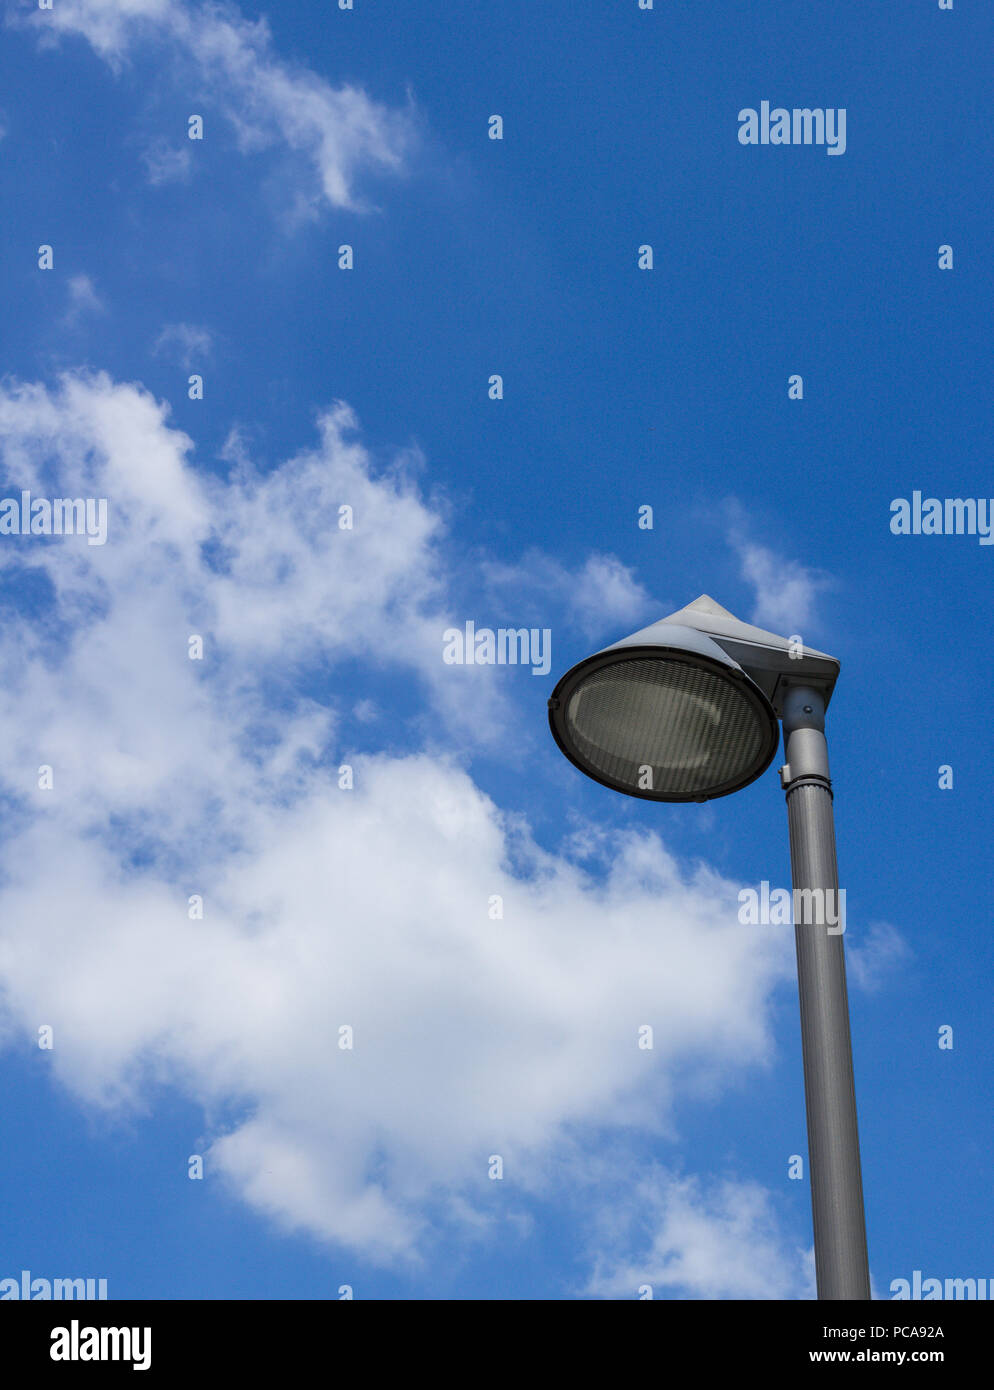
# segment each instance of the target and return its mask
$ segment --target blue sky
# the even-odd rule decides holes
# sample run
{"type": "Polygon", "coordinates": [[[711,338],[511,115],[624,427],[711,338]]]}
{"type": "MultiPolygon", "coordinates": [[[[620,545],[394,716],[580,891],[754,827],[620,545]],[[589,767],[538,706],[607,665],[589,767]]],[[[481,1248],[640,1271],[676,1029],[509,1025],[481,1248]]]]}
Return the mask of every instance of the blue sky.
{"type": "Polygon", "coordinates": [[[528,4],[282,6],[58,0],[52,12],[7,5],[0,109],[4,291],[0,494],[107,497],[108,538],[0,536],[4,835],[0,852],[0,1023],[5,1079],[0,1275],[106,1276],[112,1297],[212,1298],[469,1297],[711,1298],[812,1296],[809,1190],[787,1167],[806,1148],[792,933],[737,922],[739,888],[789,882],[785,810],[774,770],[738,795],[701,806],[633,802],[579,776],[548,736],[545,702],[559,674],[581,657],[707,592],[739,616],[839,656],[843,671],[829,716],[872,1280],[880,1297],[898,1277],[994,1277],[989,1200],[991,903],[986,629],[992,552],[974,536],[894,536],[892,498],[988,497],[990,201],[986,66],[994,19],[981,5],[679,4],[573,3],[554,16],[528,4]],[[552,671],[445,664],[442,632],[465,623],[550,629],[552,671]],[[738,111],[772,105],[847,109],[846,151],[739,144],[738,111]]]}

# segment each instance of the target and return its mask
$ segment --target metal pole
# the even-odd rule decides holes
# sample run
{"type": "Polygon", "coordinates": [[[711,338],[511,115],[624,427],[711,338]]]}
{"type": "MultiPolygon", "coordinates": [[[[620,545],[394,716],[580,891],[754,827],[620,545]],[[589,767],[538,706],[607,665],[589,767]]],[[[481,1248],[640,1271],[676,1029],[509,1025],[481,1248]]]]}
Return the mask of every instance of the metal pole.
{"type": "Polygon", "coordinates": [[[825,698],[814,689],[797,685],[786,693],[783,712],[786,764],[780,771],[788,808],[811,1191],[818,1298],[822,1300],[870,1300],[870,1290],[843,939],[845,916],[839,900],[831,785],[824,728],[825,698]]]}

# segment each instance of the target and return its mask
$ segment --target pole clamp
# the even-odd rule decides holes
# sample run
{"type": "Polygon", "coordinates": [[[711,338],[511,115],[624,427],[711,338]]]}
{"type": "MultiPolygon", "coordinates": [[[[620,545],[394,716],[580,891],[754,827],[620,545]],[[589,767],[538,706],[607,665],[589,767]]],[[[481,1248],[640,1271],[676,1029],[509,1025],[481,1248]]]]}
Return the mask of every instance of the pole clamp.
{"type": "Polygon", "coordinates": [[[789,764],[785,764],[779,770],[781,786],[788,794],[792,791],[804,785],[816,785],[826,790],[834,800],[831,779],[815,773],[800,774],[794,777],[789,764]]]}

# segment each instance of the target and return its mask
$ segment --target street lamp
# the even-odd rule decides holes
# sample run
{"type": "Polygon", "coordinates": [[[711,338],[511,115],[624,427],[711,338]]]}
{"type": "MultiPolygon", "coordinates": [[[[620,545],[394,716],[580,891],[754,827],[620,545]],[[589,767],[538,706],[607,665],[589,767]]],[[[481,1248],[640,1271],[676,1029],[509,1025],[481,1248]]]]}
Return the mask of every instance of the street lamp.
{"type": "Polygon", "coordinates": [[[651,801],[702,802],[742,789],[768,769],[779,745],[778,720],[782,721],[786,758],[780,772],[788,813],[818,1299],[869,1300],[870,1292],[843,941],[837,913],[831,926],[819,905],[838,901],[838,877],[824,716],[840,669],[837,659],[740,621],[705,595],[689,606],[576,664],[559,680],[549,701],[550,728],[561,750],[583,773],[615,790],[651,801]]]}

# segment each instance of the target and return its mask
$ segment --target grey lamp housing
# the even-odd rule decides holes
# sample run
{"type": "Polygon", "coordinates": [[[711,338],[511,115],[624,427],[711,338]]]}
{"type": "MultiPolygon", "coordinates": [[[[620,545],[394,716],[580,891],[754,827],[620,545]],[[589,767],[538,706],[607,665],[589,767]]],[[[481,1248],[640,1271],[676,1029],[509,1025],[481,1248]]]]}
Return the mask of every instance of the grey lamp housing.
{"type": "Polygon", "coordinates": [[[549,700],[549,725],[560,750],[584,773],[612,789],[644,799],[673,802],[706,801],[735,792],[761,776],[779,749],[779,722],[786,693],[792,684],[819,690],[827,705],[840,668],[836,659],[741,621],[705,595],[694,603],[579,662],[559,680],[549,700]]]}

